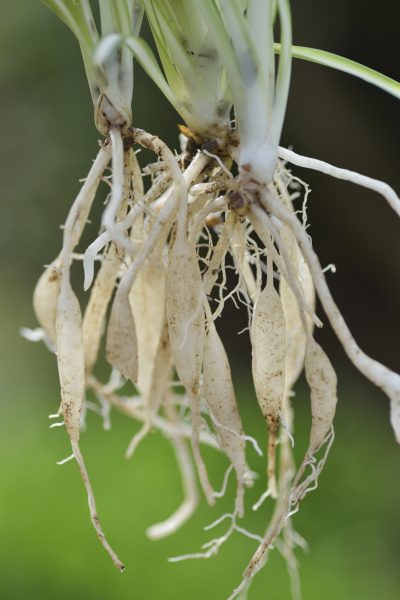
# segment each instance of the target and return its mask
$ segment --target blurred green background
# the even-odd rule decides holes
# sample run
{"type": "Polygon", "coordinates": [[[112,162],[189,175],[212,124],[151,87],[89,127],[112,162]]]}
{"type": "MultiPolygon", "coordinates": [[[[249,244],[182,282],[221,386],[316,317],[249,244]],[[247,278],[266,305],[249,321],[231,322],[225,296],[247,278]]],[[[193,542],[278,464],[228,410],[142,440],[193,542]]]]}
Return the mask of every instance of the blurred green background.
{"type": "MultiPolygon", "coordinates": [[[[103,523],[110,540],[128,566],[122,576],[115,571],[97,541],[89,521],[84,491],[74,463],[59,467],[54,463],[70,453],[64,430],[48,428],[47,415],[57,408],[59,397],[55,361],[44,348],[24,341],[18,334],[19,326],[35,326],[30,295],[44,265],[57,254],[61,239],[60,226],[95,153],[98,137],[92,122],[92,107],[73,35],[36,0],[1,1],[0,108],[2,127],[0,197],[1,341],[0,600],[95,600],[222,599],[230,594],[254,548],[254,543],[235,535],[214,560],[169,564],[166,557],[197,550],[210,536],[202,528],[232,506],[229,496],[212,510],[204,505],[179,533],[158,543],[145,538],[145,527],[169,515],[181,500],[180,481],[168,442],[155,433],[143,442],[131,463],[123,459],[124,450],[137,425],[114,413],[112,431],[103,432],[99,418],[91,415],[82,442],[103,523]]],[[[388,400],[351,367],[328,326],[319,334],[339,373],[339,401],[335,443],[317,492],[308,496],[294,522],[310,544],[310,553],[299,556],[304,600],[395,600],[400,597],[400,453],[389,426],[388,400]]],[[[323,263],[335,262],[338,273],[327,275],[335,296],[363,349],[399,371],[400,238],[398,221],[380,197],[347,184],[297,170],[312,186],[309,208],[312,238],[323,263]]],[[[296,62],[283,142],[298,151],[383,179],[399,190],[399,101],[361,82],[314,65],[296,62]]],[[[400,9],[397,0],[375,3],[358,0],[306,0],[294,3],[294,42],[339,52],[399,79],[398,28],[400,9]]],[[[263,441],[264,432],[249,379],[248,349],[244,337],[236,337],[241,318],[232,311],[224,323],[242,408],[247,430],[263,441]]],[[[174,143],[178,118],[137,68],[134,109],[135,123],[174,143]]],[[[273,552],[266,568],[255,578],[249,600],[289,600],[289,581],[282,559],[273,552]]],[[[295,400],[297,454],[304,450],[309,422],[309,402],[302,381],[295,400]]],[[[226,465],[224,459],[210,451],[205,453],[215,487],[219,485],[226,465]]],[[[269,515],[268,504],[256,514],[249,512],[248,528],[261,534],[269,515]]],[[[261,480],[249,495],[249,507],[263,489],[261,480]]],[[[249,452],[250,465],[262,472],[262,462],[249,452]]]]}

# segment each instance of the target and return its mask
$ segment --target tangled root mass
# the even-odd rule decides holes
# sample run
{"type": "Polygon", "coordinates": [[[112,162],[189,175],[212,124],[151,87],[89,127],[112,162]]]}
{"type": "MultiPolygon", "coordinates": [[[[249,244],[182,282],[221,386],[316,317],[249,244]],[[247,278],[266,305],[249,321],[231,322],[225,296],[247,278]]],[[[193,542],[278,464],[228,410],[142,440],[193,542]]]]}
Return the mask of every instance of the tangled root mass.
{"type": "MultiPolygon", "coordinates": [[[[205,147],[189,154],[183,148],[179,157],[157,138],[135,128],[124,133],[113,127],[98,155],[66,220],[62,250],[41,275],[34,293],[34,309],[41,328],[36,334],[25,332],[30,339],[44,339],[57,356],[61,393],[60,409],[88,495],[91,519],[102,544],[120,570],[124,567],[106,539],[97,514],[92,488],[79,447],[80,427],[89,408],[102,415],[107,428],[111,406],[142,423],[126,450],[129,457],[149,431],[156,428],[170,439],[182,477],[184,497],[180,506],[166,521],[151,526],[147,533],[154,540],[174,532],[191,517],[198,503],[196,471],[207,502],[213,505],[225,492],[230,472],[236,476],[236,498],[232,512],[215,521],[208,529],[227,520],[230,524],[225,534],[206,543],[201,551],[170,559],[208,558],[214,556],[235,530],[252,538],[259,544],[231,598],[246,590],[254,574],[263,566],[272,547],[278,549],[287,560],[294,590],[299,589],[294,548],[305,543],[293,529],[292,518],[304,496],[316,486],[333,440],[333,422],[337,398],[335,373],[329,358],[313,337],[315,325],[322,325],[315,313],[315,289],[327,316],[353,363],[390,396],[394,430],[400,438],[400,377],[364,354],[358,347],[331,296],[303,219],[299,218],[294,206],[300,186],[280,158],[273,179],[268,185],[256,183],[247,172],[232,176],[233,161],[229,144],[210,153],[205,147]],[[237,523],[245,512],[245,489],[253,484],[254,475],[246,462],[246,441],[259,445],[245,433],[236,400],[228,358],[215,324],[229,299],[247,309],[255,392],[268,437],[264,474],[266,491],[253,508],[257,509],[269,496],[275,500],[275,510],[264,535],[252,534],[237,523]],[[104,211],[100,233],[83,255],[84,285],[89,297],[83,312],[70,282],[71,265],[79,258],[74,252],[83,234],[92,204],[103,180],[111,189],[104,211]],[[292,389],[304,367],[310,391],[311,423],[308,448],[297,470],[292,453],[292,389]],[[214,491],[202,453],[203,444],[221,450],[230,464],[221,492],[214,491]],[[104,334],[106,359],[112,368],[109,380],[103,382],[94,374],[104,334]],[[137,145],[155,152],[157,160],[141,169],[134,150],[137,145]],[[118,393],[126,378],[134,390],[129,398],[118,393]],[[91,390],[99,403],[88,402],[86,394],[91,390]],[[106,172],[111,161],[111,178],[106,172]]],[[[296,156],[282,150],[281,156],[296,163],[296,156]]]]}

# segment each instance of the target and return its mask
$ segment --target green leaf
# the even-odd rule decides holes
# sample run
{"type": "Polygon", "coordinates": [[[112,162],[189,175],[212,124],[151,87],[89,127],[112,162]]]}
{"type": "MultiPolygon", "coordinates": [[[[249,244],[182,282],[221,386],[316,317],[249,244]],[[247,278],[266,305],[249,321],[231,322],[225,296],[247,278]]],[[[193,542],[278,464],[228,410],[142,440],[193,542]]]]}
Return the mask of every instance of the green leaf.
{"type": "Polygon", "coordinates": [[[291,78],[291,68],[292,58],[291,54],[292,46],[292,35],[291,12],[290,4],[289,0],[277,0],[277,4],[280,24],[280,37],[281,41],[280,46],[281,50],[280,53],[278,70],[276,79],[273,116],[273,123],[271,129],[271,144],[278,146],[286,111],[288,97],[291,78]]]}
{"type": "MultiPolygon", "coordinates": [[[[376,86],[400,99],[400,83],[393,79],[384,75],[377,71],[347,58],[325,51],[311,48],[296,46],[292,46],[292,56],[301,59],[313,62],[342,71],[348,74],[352,75],[376,86]]],[[[274,44],[276,53],[280,53],[280,44],[274,44]]]]}
{"type": "Polygon", "coordinates": [[[230,78],[233,79],[240,80],[240,72],[232,46],[229,39],[217,5],[216,5],[215,0],[204,0],[199,6],[210,29],[213,34],[214,42],[216,45],[222,58],[225,68],[230,74],[230,78]]]}
{"type": "Polygon", "coordinates": [[[176,108],[177,106],[177,100],[166,80],[151,49],[147,43],[140,38],[133,36],[127,36],[122,39],[122,43],[131,51],[136,59],[172,105],[176,108]]]}
{"type": "Polygon", "coordinates": [[[56,14],[56,16],[68,26],[77,38],[81,46],[85,46],[93,49],[98,40],[98,35],[89,22],[91,15],[90,6],[86,2],[82,3],[77,1],[75,2],[68,2],[65,0],[42,0],[40,1],[56,14]]]}

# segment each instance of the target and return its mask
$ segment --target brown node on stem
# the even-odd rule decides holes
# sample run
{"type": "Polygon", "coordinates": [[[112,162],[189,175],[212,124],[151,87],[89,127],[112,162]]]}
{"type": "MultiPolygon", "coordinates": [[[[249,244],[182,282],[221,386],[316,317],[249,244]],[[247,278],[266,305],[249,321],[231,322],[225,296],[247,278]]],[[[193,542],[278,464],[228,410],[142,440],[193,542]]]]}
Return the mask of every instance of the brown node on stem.
{"type": "Polygon", "coordinates": [[[135,142],[134,130],[130,127],[125,131],[123,132],[122,136],[124,151],[126,152],[130,150],[133,146],[135,142]]]}
{"type": "Polygon", "coordinates": [[[251,200],[247,194],[237,190],[232,190],[227,193],[228,201],[228,205],[229,209],[239,216],[245,216],[248,214],[251,200]]]}
{"type": "Polygon", "coordinates": [[[226,195],[228,200],[228,208],[239,217],[245,217],[249,214],[251,206],[255,204],[261,206],[264,211],[268,212],[261,203],[261,193],[264,186],[251,177],[252,169],[250,164],[240,165],[240,171],[238,176],[229,181],[229,187],[230,189],[226,195]]]}
{"type": "MultiPolygon", "coordinates": [[[[205,136],[199,133],[195,133],[188,127],[182,124],[178,124],[178,128],[181,134],[185,136],[187,140],[183,160],[183,167],[187,168],[198,151],[217,156],[224,163],[230,168],[232,163],[231,157],[227,149],[229,145],[232,145],[232,132],[225,130],[221,132],[221,136],[205,136]]],[[[209,170],[215,166],[211,161],[206,169],[209,170]]]]}

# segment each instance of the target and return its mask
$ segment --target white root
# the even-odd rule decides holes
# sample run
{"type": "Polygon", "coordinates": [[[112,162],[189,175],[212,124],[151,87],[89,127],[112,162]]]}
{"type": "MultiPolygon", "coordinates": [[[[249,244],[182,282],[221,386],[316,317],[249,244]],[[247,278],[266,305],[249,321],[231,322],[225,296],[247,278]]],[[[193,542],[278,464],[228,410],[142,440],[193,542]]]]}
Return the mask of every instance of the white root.
{"type": "MultiPolygon", "coordinates": [[[[267,531],[263,541],[252,558],[246,570],[241,584],[230,597],[235,599],[240,590],[248,586],[250,580],[265,562],[267,552],[287,521],[298,509],[298,505],[306,493],[316,488],[319,475],[324,465],[333,440],[333,431],[331,427],[337,401],[336,390],[336,376],[328,359],[318,344],[310,337],[307,342],[306,359],[306,374],[311,388],[312,402],[312,422],[309,447],[304,460],[295,477],[289,492],[281,494],[282,500],[267,531]],[[328,443],[323,458],[317,463],[314,454],[324,443],[328,443]],[[304,481],[300,483],[305,470],[309,466],[312,472],[304,481]]],[[[392,425],[394,409],[400,406],[400,377],[364,354],[359,348],[350,333],[330,294],[321,268],[305,230],[293,213],[270,193],[265,198],[265,205],[273,215],[287,226],[295,237],[312,275],[314,283],[328,317],[347,353],[357,367],[372,381],[381,387],[392,398],[392,425]]],[[[399,441],[400,418],[394,430],[399,441]]]]}
{"type": "Polygon", "coordinates": [[[170,201],[164,205],[153,227],[142,248],[121,280],[115,297],[108,327],[106,353],[110,363],[123,373],[122,367],[125,371],[125,375],[135,382],[138,376],[138,353],[135,324],[129,299],[129,295],[138,272],[159,242],[159,234],[168,228],[177,208],[176,198],[171,196],[170,201]],[[118,362],[121,368],[117,367],[118,362]]]}
{"type": "Polygon", "coordinates": [[[55,330],[55,324],[58,298],[60,291],[60,279],[69,276],[69,269],[72,253],[80,238],[103,173],[111,157],[111,148],[106,145],[101,148],[90,170],[88,175],[71,208],[64,227],[64,240],[62,252],[45,271],[40,278],[35,289],[33,301],[35,313],[40,323],[50,338],[54,341],[56,335],[55,330]]]}
{"type": "Polygon", "coordinates": [[[138,346],[138,355],[139,373],[137,383],[137,389],[144,398],[148,397],[154,362],[163,324],[165,311],[165,297],[166,273],[161,256],[152,261],[145,264],[139,272],[129,295],[130,303],[136,327],[138,346]]]}
{"type": "Polygon", "coordinates": [[[305,368],[306,378],[311,390],[311,409],[312,417],[309,446],[302,464],[299,468],[293,482],[290,500],[291,514],[297,512],[299,503],[306,494],[316,488],[318,484],[318,478],[325,464],[334,438],[333,429],[333,423],[337,402],[337,379],[336,374],[329,359],[318,343],[310,336],[307,342],[305,361],[305,368]],[[327,448],[322,459],[317,463],[315,455],[326,442],[327,448]],[[300,483],[307,466],[311,466],[311,474],[305,480],[300,483]]]}
{"type": "Polygon", "coordinates": [[[70,282],[70,267],[73,251],[80,238],[102,174],[109,160],[109,153],[104,146],[100,151],[90,171],[86,180],[72,206],[68,215],[64,229],[63,246],[60,257],[61,267],[60,292],[57,304],[55,331],[56,335],[57,359],[60,382],[62,405],[62,410],[67,431],[72,441],[79,441],[80,421],[85,390],[84,351],[82,329],[82,321],[79,303],[72,289],[70,282]]]}
{"type": "Polygon", "coordinates": [[[203,372],[203,390],[205,401],[213,417],[216,430],[223,450],[235,468],[237,479],[236,511],[239,516],[244,516],[244,486],[249,484],[248,473],[245,455],[245,442],[243,436],[243,426],[239,413],[231,377],[229,362],[224,348],[213,322],[211,320],[205,342],[203,372]]]}
{"type": "Polygon", "coordinates": [[[298,512],[300,502],[302,501],[306,494],[317,489],[319,476],[325,465],[332,445],[334,440],[334,430],[332,425],[331,429],[321,444],[326,446],[322,458],[318,460],[315,456],[309,456],[308,453],[299,468],[294,479],[289,499],[289,511],[285,518],[286,520],[298,512]],[[311,472],[306,478],[302,479],[307,467],[310,467],[311,472]]]}
{"type": "Polygon", "coordinates": [[[177,237],[170,251],[167,278],[167,313],[169,337],[176,370],[181,381],[185,387],[191,403],[192,419],[192,449],[201,485],[208,503],[211,505],[215,504],[215,497],[200,450],[200,433],[203,422],[200,410],[199,385],[203,359],[205,332],[205,321],[203,307],[203,293],[202,280],[195,249],[186,237],[186,224],[187,206],[183,197],[180,208],[177,237]]]}
{"type": "MultiPolygon", "coordinates": [[[[160,240],[167,237],[172,222],[175,216],[179,204],[183,202],[182,198],[186,197],[186,183],[185,174],[189,181],[189,177],[196,176],[197,171],[193,169],[189,172],[189,167],[183,176],[180,171],[176,161],[170,150],[161,143],[155,136],[151,136],[140,130],[135,130],[135,138],[137,142],[159,153],[165,153],[175,178],[175,170],[177,169],[176,181],[174,180],[175,187],[171,188],[153,226],[140,251],[124,275],[120,283],[117,294],[124,298],[124,304],[129,303],[128,297],[138,273],[155,248],[162,245],[160,240]]],[[[204,163],[200,161],[196,164],[196,168],[202,170],[204,163]]]]}
{"type": "Polygon", "coordinates": [[[204,528],[205,530],[209,530],[218,525],[228,518],[231,522],[226,532],[221,536],[213,539],[201,545],[204,552],[191,553],[179,556],[169,557],[168,562],[180,562],[185,560],[200,559],[208,559],[218,554],[220,549],[228,540],[235,531],[249,538],[257,541],[261,543],[263,538],[237,525],[237,510],[233,514],[229,513],[226,513],[209,525],[204,528]]]}
{"type": "Polygon", "coordinates": [[[214,194],[221,190],[225,189],[229,183],[227,179],[222,179],[218,180],[214,180],[210,182],[204,183],[199,183],[192,186],[190,190],[190,194],[195,197],[200,196],[204,194],[214,194]]]}
{"type": "Polygon", "coordinates": [[[292,214],[270,193],[266,195],[264,199],[266,207],[279,219],[290,227],[297,240],[304,257],[307,262],[313,277],[314,284],[324,309],[335,332],[350,359],[358,369],[362,373],[371,381],[385,392],[391,401],[391,423],[397,440],[400,444],[400,375],[392,371],[377,361],[371,358],[362,351],[354,339],[345,321],[332,297],[324,276],[319,260],[312,248],[308,235],[296,217],[292,214]]]}
{"type": "Polygon", "coordinates": [[[285,387],[285,356],[286,352],[285,331],[285,322],[281,299],[273,284],[271,266],[267,284],[259,296],[255,305],[251,329],[252,355],[252,365],[253,379],[257,397],[260,408],[267,425],[269,438],[268,449],[268,487],[273,498],[277,497],[275,469],[275,458],[277,438],[279,430],[285,387]]]}
{"type": "MultiPolygon", "coordinates": [[[[148,415],[143,409],[143,402],[141,398],[124,398],[115,393],[108,390],[94,377],[90,376],[87,381],[87,387],[95,392],[96,395],[101,396],[109,402],[112,406],[117,408],[121,413],[129,417],[142,422],[146,421],[148,415]]],[[[168,438],[177,435],[190,440],[192,434],[192,427],[187,423],[173,423],[159,415],[155,415],[152,425],[168,438]]],[[[208,431],[202,430],[200,433],[200,442],[205,445],[215,450],[220,451],[220,447],[218,443],[212,435],[208,431]]]]}
{"type": "Polygon", "coordinates": [[[144,187],[142,175],[140,166],[137,157],[136,153],[131,149],[129,153],[129,168],[131,175],[131,179],[133,194],[134,202],[137,203],[143,199],[144,193],[144,187]]]}
{"type": "Polygon", "coordinates": [[[220,234],[218,241],[213,250],[212,256],[209,262],[207,270],[203,278],[203,284],[204,292],[207,296],[211,293],[219,274],[225,256],[229,248],[231,231],[227,223],[226,222],[220,234]]]}
{"type": "MultiPolygon", "coordinates": [[[[111,243],[104,257],[93,287],[88,304],[86,308],[83,323],[83,332],[85,355],[85,364],[86,372],[91,372],[97,358],[100,343],[103,332],[103,327],[106,313],[115,285],[121,261],[121,258],[114,244],[111,243]]],[[[135,168],[135,162],[125,155],[124,178],[124,184],[123,193],[120,206],[118,210],[117,217],[119,218],[126,213],[129,193],[129,185],[133,168],[135,168]]]]}
{"type": "Polygon", "coordinates": [[[83,257],[84,282],[83,287],[84,291],[87,291],[92,285],[95,273],[95,261],[99,254],[111,240],[111,237],[108,231],[106,231],[99,235],[96,239],[86,250],[83,257]]]}
{"type": "MultiPolygon", "coordinates": [[[[49,337],[56,338],[62,401],[61,410],[87,493],[92,523],[102,544],[120,570],[124,567],[106,539],[98,517],[93,492],[79,444],[86,388],[93,388],[101,403],[101,415],[112,405],[142,421],[143,427],[130,446],[131,452],[153,425],[171,438],[182,474],[185,501],[169,519],[150,528],[147,534],[154,539],[163,537],[176,530],[191,516],[198,502],[194,470],[183,438],[191,438],[198,471],[203,467],[202,483],[211,504],[216,501],[200,453],[200,442],[220,450],[219,445],[207,429],[201,411],[199,390],[205,332],[204,292],[196,249],[187,239],[188,186],[197,179],[210,159],[199,152],[183,175],[176,159],[160,140],[139,130],[132,130],[132,140],[162,155],[165,174],[144,196],[140,168],[132,152],[124,151],[121,130],[112,127],[110,133],[111,143],[102,148],[67,218],[62,253],[43,275],[35,293],[35,309],[40,323],[49,337]],[[103,177],[107,184],[111,178],[111,196],[103,215],[102,224],[106,229],[84,254],[85,290],[90,286],[94,278],[94,260],[107,244],[82,323],[80,306],[70,284],[70,269],[73,260],[82,258],[73,252],[79,241],[99,184],[103,177]],[[142,398],[129,400],[118,397],[110,386],[98,384],[91,374],[97,359],[107,310],[117,280],[123,272],[111,309],[106,342],[107,359],[117,371],[136,383],[142,398]],[[178,419],[176,407],[181,406],[185,412],[188,404],[169,392],[169,380],[172,363],[172,346],[179,377],[186,386],[192,408],[193,426],[178,419]],[[169,256],[169,308],[167,321],[164,312],[166,291],[165,272],[161,262],[162,250],[179,209],[179,215],[176,239],[169,256]],[[137,229],[129,230],[156,197],[150,216],[145,222],[147,232],[141,219],[142,237],[136,235],[137,229]],[[185,281],[190,301],[181,305],[176,292],[185,281]],[[132,185],[134,192],[134,207],[126,216],[126,209],[132,185]],[[104,176],[104,170],[112,156],[112,177],[104,176]],[[158,411],[164,401],[167,419],[159,416],[158,411]],[[160,198],[169,179],[174,183],[160,198]],[[192,369],[184,364],[192,355],[192,369]],[[179,331],[175,337],[171,332],[176,324],[179,331]],[[128,263],[120,268],[125,255],[128,263]],[[136,333],[135,316],[139,325],[136,333]]],[[[224,208],[226,200],[219,198],[203,207],[200,201],[192,203],[189,216],[196,239],[208,214],[224,208]]],[[[220,425],[219,438],[234,437],[236,445],[243,445],[246,438],[241,427],[220,425]]],[[[235,466],[238,475],[238,489],[249,483],[247,466],[239,468],[237,459],[235,466]]],[[[239,491],[235,514],[243,512],[243,492],[239,491]]],[[[222,249],[218,269],[228,247],[222,249]]],[[[218,430],[219,416],[217,411],[215,425],[218,430]]],[[[97,407],[89,402],[88,407],[97,407]]]]}
{"type": "Polygon", "coordinates": [[[107,331],[106,348],[106,357],[108,362],[123,375],[134,383],[136,383],[138,376],[138,346],[137,341],[136,328],[128,295],[120,284],[114,299],[112,307],[107,331]]]}
{"type": "Polygon", "coordinates": [[[203,419],[201,414],[199,393],[190,396],[191,408],[191,429],[192,427],[191,438],[193,455],[200,482],[202,488],[207,501],[210,506],[214,506],[216,496],[208,477],[207,469],[202,456],[200,446],[201,433],[203,424],[203,419]]]}
{"type": "Polygon", "coordinates": [[[93,202],[104,171],[111,158],[111,149],[110,145],[104,145],[100,150],[89,172],[83,185],[70,210],[65,224],[64,231],[63,264],[65,264],[65,254],[66,248],[71,254],[79,241],[87,221],[91,206],[93,202]]]}
{"type": "MultiPolygon", "coordinates": [[[[267,558],[267,553],[284,527],[290,522],[290,518],[298,509],[299,503],[308,492],[316,488],[319,475],[326,461],[333,440],[333,436],[331,427],[336,405],[336,376],[330,363],[325,354],[311,337],[308,342],[307,355],[307,375],[312,391],[312,425],[309,448],[303,462],[299,468],[292,484],[290,484],[294,467],[292,454],[286,440],[281,453],[281,477],[279,487],[279,497],[273,517],[262,542],[255,552],[246,569],[241,583],[234,591],[230,598],[236,598],[240,591],[249,585],[252,577],[260,570],[267,558]],[[313,453],[319,449],[325,442],[329,442],[323,457],[317,465],[313,453]],[[311,466],[313,472],[301,484],[300,481],[307,466],[311,466]],[[327,385],[325,389],[325,380],[327,385]]],[[[295,582],[294,557],[286,545],[285,553],[289,551],[290,566],[295,582]]],[[[290,425],[291,419],[287,404],[283,411],[290,425]]]]}
{"type": "Polygon", "coordinates": [[[57,359],[62,400],[61,405],[65,423],[68,434],[72,440],[79,441],[81,412],[85,393],[84,354],[81,321],[81,313],[78,301],[67,278],[62,281],[60,294],[57,307],[56,328],[57,359]]]}
{"type": "Polygon", "coordinates": [[[120,560],[117,555],[108,542],[103,531],[98,515],[93,490],[91,484],[84,461],[83,457],[80,451],[78,443],[76,440],[71,440],[73,452],[76,460],[78,464],[87,494],[90,516],[93,526],[100,542],[111,558],[114,564],[121,573],[125,570],[125,566],[120,560]]]}
{"type": "Polygon", "coordinates": [[[107,310],[116,282],[119,267],[121,260],[113,243],[106,252],[91,292],[89,301],[84,312],[83,325],[83,334],[85,357],[85,368],[87,373],[91,372],[97,359],[102,335],[103,335],[104,323],[107,310]]]}
{"type": "MultiPolygon", "coordinates": [[[[281,278],[279,291],[285,318],[286,330],[286,347],[285,366],[286,388],[288,394],[292,389],[303,369],[306,344],[307,342],[307,334],[304,330],[300,309],[297,300],[290,287],[284,278],[281,278]]],[[[290,231],[285,227],[281,232],[282,240],[288,249],[293,271],[297,276],[298,283],[304,298],[309,307],[314,311],[315,309],[315,291],[311,275],[307,265],[304,261],[297,243],[290,231]]],[[[312,331],[312,320],[307,316],[306,319],[307,327],[307,331],[312,331]]]]}
{"type": "MultiPolygon", "coordinates": [[[[198,496],[194,471],[187,445],[180,435],[174,434],[171,438],[171,442],[173,446],[178,464],[180,469],[184,494],[184,499],[182,503],[174,513],[169,518],[162,522],[149,527],[146,532],[149,538],[154,540],[163,538],[175,532],[193,515],[198,503],[198,496]]],[[[173,423],[178,423],[176,411],[173,403],[167,400],[166,405],[166,411],[169,421],[173,423]]]]}
{"type": "Polygon", "coordinates": [[[243,281],[249,297],[253,302],[258,295],[258,291],[254,276],[248,261],[248,257],[246,253],[246,240],[247,234],[244,222],[237,221],[233,227],[231,239],[231,251],[235,261],[236,269],[243,281]]]}
{"type": "MultiPolygon", "coordinates": [[[[165,190],[169,181],[169,177],[165,177],[157,180],[140,201],[134,205],[123,220],[118,225],[121,231],[121,233],[128,230],[135,223],[137,219],[147,208],[147,206],[165,190]]],[[[84,290],[86,291],[92,284],[94,276],[94,262],[99,252],[111,241],[111,237],[108,231],[104,231],[92,244],[89,245],[84,254],[83,262],[84,274],[84,290]]]]}
{"type": "Polygon", "coordinates": [[[221,498],[225,496],[227,490],[229,478],[230,474],[234,468],[233,464],[231,463],[228,467],[226,471],[223,479],[222,486],[220,491],[215,491],[213,495],[217,498],[221,498]]]}
{"type": "Polygon", "coordinates": [[[176,186],[176,198],[175,202],[164,205],[142,249],[120,282],[112,308],[107,336],[107,359],[110,363],[127,377],[136,383],[138,376],[138,351],[136,329],[129,298],[129,294],[139,270],[159,242],[159,234],[168,225],[171,218],[174,214],[175,205],[181,201],[185,191],[185,183],[176,160],[169,149],[159,139],[140,130],[135,130],[135,141],[163,156],[171,170],[176,186]]]}
{"type": "Polygon", "coordinates": [[[208,202],[202,209],[198,211],[193,221],[191,226],[190,239],[193,243],[196,243],[200,232],[203,228],[206,220],[208,216],[215,213],[219,213],[224,208],[226,204],[225,197],[219,197],[208,202]]]}
{"type": "MultiPolygon", "coordinates": [[[[162,158],[168,168],[173,182],[176,187],[176,192],[180,199],[186,187],[185,184],[185,178],[180,169],[176,158],[166,144],[161,141],[158,137],[149,134],[143,130],[135,128],[133,132],[135,142],[152,151],[162,158]]],[[[205,165],[207,161],[202,161],[203,165],[205,165]]],[[[202,165],[201,170],[205,167],[202,165]]]]}
{"type": "Polygon", "coordinates": [[[64,230],[63,248],[61,255],[62,268],[61,273],[60,292],[57,305],[56,324],[55,330],[56,334],[57,356],[62,401],[61,406],[67,431],[69,435],[74,455],[78,463],[84,484],[87,491],[91,518],[93,524],[101,543],[112,559],[117,568],[121,571],[125,568],[106,540],[97,515],[93,492],[79,447],[80,424],[85,392],[85,377],[84,350],[81,313],[79,303],[72,289],[70,282],[70,267],[73,251],[80,238],[84,226],[102,174],[109,160],[109,150],[104,146],[100,151],[85,182],[68,215],[64,230]]]}
{"type": "MultiPolygon", "coordinates": [[[[296,558],[294,554],[294,550],[295,546],[300,546],[305,550],[307,545],[304,539],[294,530],[291,517],[286,515],[283,524],[282,538],[281,548],[278,543],[279,539],[275,539],[275,545],[285,558],[292,585],[293,600],[301,596],[299,582],[299,578],[296,558]]],[[[280,475],[278,484],[279,494],[283,504],[290,495],[293,478],[296,472],[292,447],[290,443],[290,437],[281,432],[280,443],[280,466],[279,471],[280,475]]],[[[282,424],[284,420],[290,436],[293,429],[293,411],[290,402],[289,396],[285,395],[282,411],[282,424]]]]}
{"type": "Polygon", "coordinates": [[[191,397],[198,393],[203,356],[205,325],[203,306],[203,293],[202,280],[195,250],[186,237],[177,237],[175,242],[170,252],[167,279],[167,313],[170,341],[176,367],[180,379],[191,397]]]}
{"type": "Polygon", "coordinates": [[[256,205],[251,205],[251,221],[255,231],[265,245],[269,255],[277,266],[281,276],[284,278],[295,296],[298,304],[301,308],[300,315],[303,321],[303,326],[306,330],[306,322],[305,317],[307,314],[317,327],[322,327],[322,323],[308,304],[295,277],[287,251],[280,238],[280,235],[272,220],[260,206],[256,205]],[[280,255],[276,250],[271,240],[271,234],[279,247],[280,255]]]}
{"type": "MultiPolygon", "coordinates": [[[[302,316],[300,312],[301,308],[298,303],[296,297],[285,279],[281,277],[279,289],[286,325],[286,349],[285,366],[286,394],[289,394],[303,369],[305,352],[307,341],[307,331],[312,333],[313,323],[309,316],[302,316]],[[305,331],[303,319],[305,319],[306,330],[305,331]]],[[[292,271],[307,305],[315,312],[315,306],[316,302],[314,285],[310,271],[301,252],[295,237],[288,227],[282,226],[279,232],[282,242],[286,249],[290,263],[292,271]]],[[[292,202],[287,192],[286,187],[279,176],[277,176],[279,191],[288,209],[294,214],[292,202]]]]}
{"type": "Polygon", "coordinates": [[[369,189],[383,196],[391,208],[400,216],[400,199],[392,188],[384,182],[368,177],[347,169],[339,168],[320,160],[299,155],[292,151],[285,148],[279,147],[278,155],[282,159],[300,167],[318,171],[331,176],[335,178],[351,182],[362,187],[369,189]]]}
{"type": "Polygon", "coordinates": [[[291,594],[292,600],[302,600],[301,585],[298,563],[294,550],[295,545],[290,535],[290,530],[285,527],[283,531],[283,537],[275,539],[275,546],[286,562],[287,570],[290,578],[291,586],[291,594]]]}
{"type": "Polygon", "coordinates": [[[305,358],[305,368],[306,378],[311,390],[311,400],[312,422],[309,445],[307,456],[312,456],[321,446],[329,433],[331,429],[335,413],[337,401],[337,378],[334,370],[326,354],[318,343],[314,339],[310,337],[307,343],[305,358]]]}
{"type": "Polygon", "coordinates": [[[40,277],[35,287],[33,295],[33,306],[36,318],[52,342],[56,340],[55,325],[58,299],[60,291],[60,273],[61,261],[58,257],[46,268],[40,277]]]}
{"type": "Polygon", "coordinates": [[[111,127],[109,132],[110,136],[112,151],[112,178],[111,197],[107,206],[104,212],[102,221],[105,229],[109,234],[111,239],[115,245],[124,249],[128,254],[132,254],[132,247],[128,239],[121,233],[121,229],[116,222],[117,216],[125,197],[125,157],[121,129],[117,127],[111,127]]]}
{"type": "Polygon", "coordinates": [[[144,410],[143,425],[131,440],[126,452],[126,457],[131,458],[138,445],[148,433],[154,424],[157,414],[166,394],[172,363],[171,351],[169,346],[168,331],[166,319],[164,321],[159,339],[157,348],[151,364],[152,368],[148,387],[146,394],[142,394],[144,410]]]}

